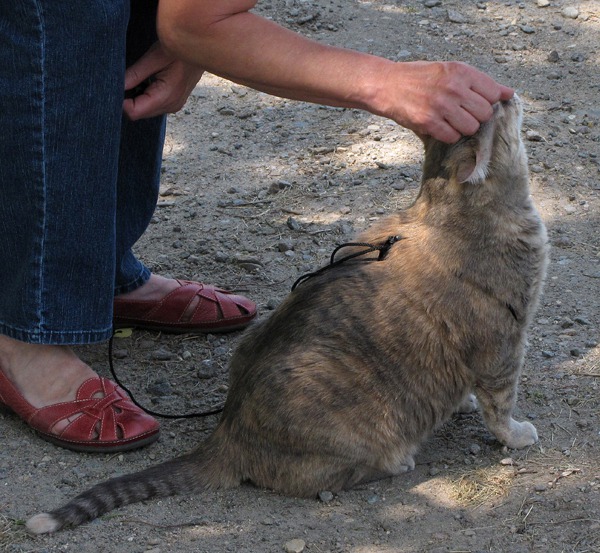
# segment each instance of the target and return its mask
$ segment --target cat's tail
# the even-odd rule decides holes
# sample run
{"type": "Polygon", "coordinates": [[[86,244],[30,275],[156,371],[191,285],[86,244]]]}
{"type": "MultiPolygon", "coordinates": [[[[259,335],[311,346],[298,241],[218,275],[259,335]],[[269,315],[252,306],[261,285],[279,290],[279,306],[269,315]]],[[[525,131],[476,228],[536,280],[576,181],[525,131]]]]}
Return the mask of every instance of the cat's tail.
{"type": "Polygon", "coordinates": [[[194,452],[138,472],[114,478],[98,484],[79,495],[62,506],[50,512],[37,514],[27,521],[26,526],[31,533],[38,534],[55,532],[67,526],[73,527],[94,519],[118,507],[156,497],[163,497],[185,492],[232,487],[239,485],[241,479],[232,464],[232,457],[223,458],[224,448],[205,447],[206,443],[194,452]]]}

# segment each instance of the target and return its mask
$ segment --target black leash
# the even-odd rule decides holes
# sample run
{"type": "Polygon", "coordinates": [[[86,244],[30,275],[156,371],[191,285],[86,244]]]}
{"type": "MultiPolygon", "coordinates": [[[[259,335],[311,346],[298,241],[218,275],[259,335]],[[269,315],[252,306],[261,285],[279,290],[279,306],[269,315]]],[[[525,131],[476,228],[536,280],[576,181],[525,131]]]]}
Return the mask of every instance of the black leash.
{"type": "Polygon", "coordinates": [[[313,272],[303,275],[296,280],[292,286],[292,292],[300,284],[312,277],[317,276],[332,268],[340,265],[355,258],[371,253],[375,251],[379,251],[377,258],[371,258],[362,261],[381,261],[385,259],[392,245],[402,239],[402,236],[396,235],[388,238],[384,243],[379,245],[360,242],[352,242],[342,244],[336,247],[331,255],[329,264],[313,272]],[[341,258],[337,260],[335,258],[336,254],[342,249],[347,247],[363,247],[364,249],[341,258]]]}
{"type": "Polygon", "coordinates": [[[161,418],[170,419],[195,418],[204,417],[217,414],[223,411],[223,405],[217,407],[212,410],[201,412],[175,415],[159,413],[145,407],[140,404],[134,397],[132,393],[118,378],[114,369],[113,360],[113,347],[114,333],[109,340],[108,347],[109,366],[112,376],[116,383],[128,393],[133,403],[138,407],[150,415],[161,418]]]}
{"type": "MultiPolygon", "coordinates": [[[[367,259],[363,261],[381,261],[385,259],[392,245],[403,238],[398,235],[391,236],[381,245],[360,242],[356,243],[348,243],[342,244],[335,248],[331,255],[329,264],[313,272],[304,275],[297,279],[292,287],[292,291],[300,284],[310,278],[319,275],[328,270],[352,259],[377,251],[379,252],[377,258],[367,259]],[[364,249],[336,260],[335,257],[340,250],[347,247],[363,247],[364,249]]],[[[217,407],[211,410],[197,413],[179,414],[178,415],[159,413],[145,407],[138,402],[132,393],[120,380],[117,376],[114,368],[113,357],[113,349],[114,333],[109,340],[108,347],[109,366],[111,374],[114,380],[122,389],[126,391],[135,405],[150,415],[161,418],[169,419],[196,418],[209,416],[217,414],[223,411],[223,405],[217,407]]]]}

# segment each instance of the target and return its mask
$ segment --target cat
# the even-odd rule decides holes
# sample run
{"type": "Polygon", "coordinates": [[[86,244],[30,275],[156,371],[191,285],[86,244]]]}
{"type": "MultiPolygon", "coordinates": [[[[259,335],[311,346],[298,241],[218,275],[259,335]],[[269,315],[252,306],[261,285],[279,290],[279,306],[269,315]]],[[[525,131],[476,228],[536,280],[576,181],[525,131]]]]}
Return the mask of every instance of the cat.
{"type": "Polygon", "coordinates": [[[47,533],[88,521],[119,506],[157,496],[234,487],[245,481],[294,496],[312,497],[324,490],[335,492],[369,481],[399,474],[414,468],[413,456],[426,437],[475,393],[486,425],[499,441],[512,449],[533,445],[539,439],[534,425],[511,418],[526,344],[526,333],[540,296],[548,258],[546,232],[529,195],[527,158],[520,134],[523,107],[517,96],[509,101],[495,104],[493,117],[476,134],[449,145],[424,137],[425,155],[420,192],[412,206],[380,220],[356,239],[374,247],[351,245],[343,254],[368,253],[340,262],[301,281],[270,317],[247,330],[230,363],[230,388],[222,416],[212,435],[194,451],[156,466],[98,484],[56,510],[34,516],[26,524],[31,533],[47,533]]]}

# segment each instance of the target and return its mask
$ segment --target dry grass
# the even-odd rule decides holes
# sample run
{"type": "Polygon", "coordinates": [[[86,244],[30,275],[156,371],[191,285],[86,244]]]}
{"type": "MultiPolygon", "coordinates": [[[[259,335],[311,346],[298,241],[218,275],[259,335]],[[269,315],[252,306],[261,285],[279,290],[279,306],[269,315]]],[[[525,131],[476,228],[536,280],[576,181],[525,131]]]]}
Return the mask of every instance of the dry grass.
{"type": "Polygon", "coordinates": [[[515,475],[514,469],[507,467],[492,466],[479,468],[467,472],[463,472],[455,479],[449,480],[450,490],[450,494],[453,500],[464,506],[468,506],[473,507],[482,505],[488,501],[507,496],[512,485],[515,475]]]}
{"type": "Polygon", "coordinates": [[[0,552],[9,551],[12,544],[19,543],[25,540],[27,537],[24,527],[13,520],[7,518],[0,514],[0,552]]]}

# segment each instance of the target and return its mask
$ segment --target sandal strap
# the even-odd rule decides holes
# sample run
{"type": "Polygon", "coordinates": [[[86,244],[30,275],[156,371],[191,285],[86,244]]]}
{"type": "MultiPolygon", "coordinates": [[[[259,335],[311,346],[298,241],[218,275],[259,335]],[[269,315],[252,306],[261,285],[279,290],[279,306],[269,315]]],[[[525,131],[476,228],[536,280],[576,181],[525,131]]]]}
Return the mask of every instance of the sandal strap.
{"type": "Polygon", "coordinates": [[[244,319],[255,310],[254,304],[246,298],[213,286],[191,281],[178,281],[180,286],[172,291],[160,300],[149,301],[143,300],[121,300],[115,297],[115,316],[130,319],[142,319],[147,322],[160,324],[167,321],[175,325],[209,324],[227,320],[244,319]],[[195,301],[196,305],[192,311],[191,307],[195,301]]]}
{"type": "Polygon", "coordinates": [[[123,390],[110,380],[102,377],[94,377],[85,381],[78,390],[76,400],[55,404],[35,410],[26,420],[31,427],[43,433],[64,441],[75,443],[111,443],[156,431],[156,424],[153,418],[136,407],[123,390]],[[71,417],[76,417],[60,432],[55,434],[51,431],[57,423],[71,417]],[[103,397],[93,397],[99,393],[103,397]]]}

